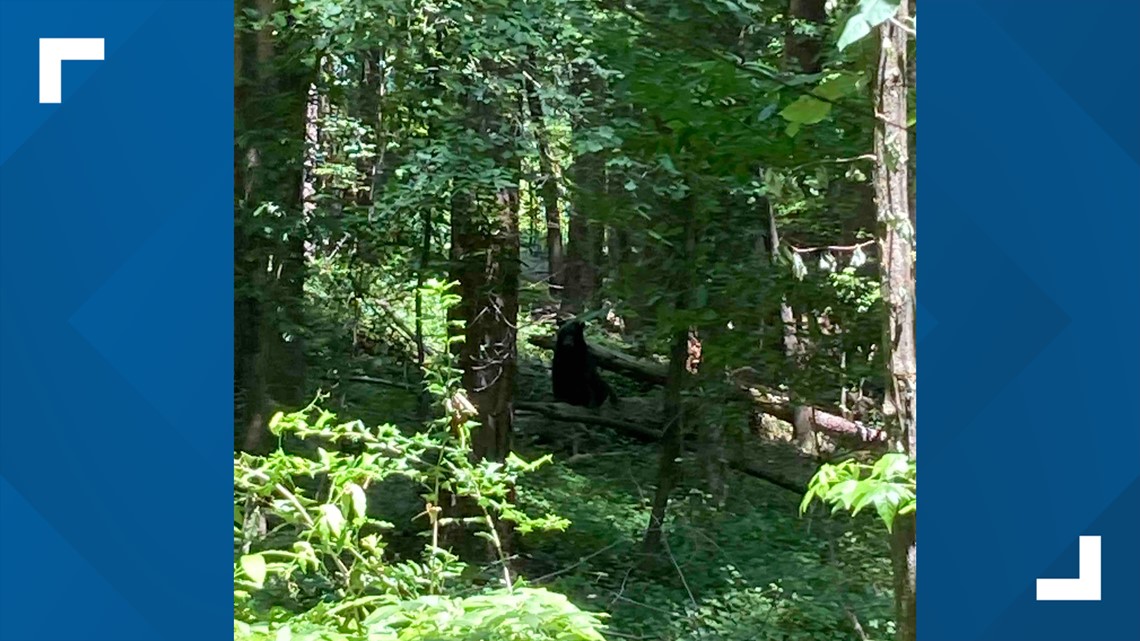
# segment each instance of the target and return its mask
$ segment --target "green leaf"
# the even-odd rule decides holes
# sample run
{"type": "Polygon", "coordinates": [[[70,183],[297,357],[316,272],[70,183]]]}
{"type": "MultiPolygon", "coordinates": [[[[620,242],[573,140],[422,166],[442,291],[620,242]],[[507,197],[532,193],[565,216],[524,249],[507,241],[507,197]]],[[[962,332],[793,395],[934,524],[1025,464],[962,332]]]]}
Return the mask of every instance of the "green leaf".
{"type": "Polygon", "coordinates": [[[243,571],[259,588],[263,586],[267,572],[267,567],[265,559],[261,554],[251,554],[242,556],[239,561],[243,571]]]}
{"type": "Polygon", "coordinates": [[[896,504],[889,501],[881,501],[876,503],[876,510],[886,526],[888,532],[893,531],[893,526],[897,510],[896,504]]]}
{"type": "Polygon", "coordinates": [[[898,12],[899,0],[860,0],[859,7],[849,19],[837,43],[838,49],[842,51],[855,42],[867,36],[876,27],[891,18],[898,12]]]}
{"type": "Polygon", "coordinates": [[[315,570],[319,565],[319,560],[315,550],[308,541],[296,541],[293,545],[293,550],[296,555],[302,567],[310,568],[315,570]]]}
{"type": "Polygon", "coordinates": [[[327,526],[330,532],[335,536],[340,536],[345,524],[345,520],[340,510],[335,505],[329,504],[323,504],[320,507],[322,513],[321,518],[321,523],[327,526]]]}
{"type": "Polygon", "coordinates": [[[831,104],[809,96],[801,95],[797,100],[783,109],[779,114],[787,121],[800,124],[813,124],[823,121],[831,112],[831,104]]]}
{"type": "Polygon", "coordinates": [[[825,100],[834,101],[858,91],[862,78],[860,74],[848,72],[836,72],[827,75],[812,93],[825,100]]]}
{"type": "Polygon", "coordinates": [[[364,491],[360,486],[355,483],[350,483],[345,487],[351,500],[353,515],[357,518],[363,519],[366,515],[367,505],[367,499],[364,491]]]}

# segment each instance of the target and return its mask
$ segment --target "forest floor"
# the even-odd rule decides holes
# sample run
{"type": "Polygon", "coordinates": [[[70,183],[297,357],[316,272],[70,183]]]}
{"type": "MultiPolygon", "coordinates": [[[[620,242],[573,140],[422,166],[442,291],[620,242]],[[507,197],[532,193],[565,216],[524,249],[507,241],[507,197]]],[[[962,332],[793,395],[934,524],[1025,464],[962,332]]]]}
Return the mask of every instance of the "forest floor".
{"type": "MultiPolygon", "coordinates": [[[[532,514],[555,514],[571,520],[568,530],[522,536],[515,566],[530,583],[565,593],[582,608],[607,612],[614,639],[804,640],[886,638],[891,634],[892,605],[890,567],[881,524],[868,515],[831,517],[817,509],[799,515],[800,495],[744,474],[729,471],[725,499],[722,505],[701,490],[703,473],[692,456],[683,459],[680,486],[673,493],[666,526],[666,558],[647,566],[639,553],[656,481],[659,451],[656,444],[628,437],[605,427],[550,420],[540,415],[520,413],[516,421],[515,450],[528,461],[552,453],[554,462],[528,477],[519,489],[519,505],[532,514]]],[[[385,422],[417,428],[417,396],[412,389],[347,381],[338,388],[341,411],[370,424],[385,422]]],[[[815,468],[786,441],[751,433],[737,446],[748,448],[751,460],[773,472],[804,483],[815,468]]],[[[549,355],[520,339],[517,401],[550,402],[549,355]]],[[[423,509],[413,492],[386,494],[386,518],[400,527],[423,509]]],[[[520,334],[552,331],[552,324],[535,320],[529,312],[542,304],[533,287],[520,318],[520,334]]],[[[650,408],[657,405],[660,391],[616,381],[616,374],[604,374],[629,398],[650,408]]],[[[406,536],[394,532],[390,540],[395,555],[422,550],[423,539],[409,529],[406,536]]],[[[393,366],[370,370],[370,375],[398,380],[402,370],[393,366]]]]}

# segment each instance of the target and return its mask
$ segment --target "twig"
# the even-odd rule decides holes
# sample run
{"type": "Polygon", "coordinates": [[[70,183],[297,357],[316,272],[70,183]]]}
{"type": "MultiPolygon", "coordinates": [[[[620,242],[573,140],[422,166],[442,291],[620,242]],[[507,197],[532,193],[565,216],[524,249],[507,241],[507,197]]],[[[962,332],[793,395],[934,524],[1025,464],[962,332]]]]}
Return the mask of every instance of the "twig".
{"type": "Polygon", "coordinates": [[[623,541],[616,541],[609,545],[595,551],[585,556],[579,558],[577,562],[564,568],[536,578],[530,582],[537,584],[555,577],[570,571],[581,565],[590,559],[599,555],[623,543],[623,541]]]}
{"type": "Polygon", "coordinates": [[[852,251],[876,244],[878,241],[873,239],[852,245],[840,245],[800,248],[789,245],[793,252],[798,253],[809,253],[823,250],[837,252],[852,251]]]}

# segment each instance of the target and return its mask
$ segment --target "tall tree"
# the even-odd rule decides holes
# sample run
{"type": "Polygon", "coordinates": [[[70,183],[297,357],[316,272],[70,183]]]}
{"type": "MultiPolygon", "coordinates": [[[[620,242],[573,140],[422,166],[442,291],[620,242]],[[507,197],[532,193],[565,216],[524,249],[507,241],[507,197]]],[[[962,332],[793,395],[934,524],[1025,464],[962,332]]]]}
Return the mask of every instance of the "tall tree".
{"type": "Polygon", "coordinates": [[[559,188],[553,155],[545,120],[545,112],[535,79],[538,72],[536,55],[532,49],[527,52],[527,68],[523,72],[524,87],[529,114],[537,144],[540,173],[538,184],[545,216],[546,240],[548,263],[549,284],[554,292],[559,294],[564,282],[564,265],[561,215],[559,205],[559,188]]]}
{"type": "MultiPolygon", "coordinates": [[[[652,504],[649,522],[643,542],[643,550],[651,557],[660,550],[669,498],[678,483],[679,463],[689,414],[684,395],[691,376],[689,343],[696,338],[691,327],[683,325],[672,330],[669,337],[669,362],[662,408],[664,424],[657,474],[657,485],[652,504]]],[[[696,199],[691,196],[670,202],[668,208],[675,222],[677,237],[672,239],[675,250],[661,267],[669,272],[673,291],[672,318],[673,324],[692,307],[693,275],[692,265],[696,246],[697,220],[696,199]]]]}
{"type": "MultiPolygon", "coordinates": [[[[461,301],[452,311],[452,319],[465,322],[464,340],[459,349],[464,385],[478,411],[479,428],[472,443],[475,457],[502,461],[509,453],[513,421],[512,396],[517,365],[517,331],[519,268],[519,240],[517,166],[499,165],[493,173],[504,167],[516,178],[479,183],[479,179],[457,186],[452,199],[451,239],[452,279],[458,282],[461,301]]],[[[504,123],[494,106],[470,94],[467,103],[473,132],[497,131],[504,123]]],[[[503,146],[495,146],[495,158],[504,162],[503,146]]]]}
{"type": "MultiPolygon", "coordinates": [[[[819,73],[822,68],[822,35],[819,31],[826,20],[825,0],[789,0],[789,20],[785,40],[785,66],[791,70],[807,74],[819,73]]],[[[799,318],[791,306],[785,301],[780,304],[780,323],[782,328],[784,351],[790,368],[800,373],[795,377],[802,381],[805,356],[805,347],[798,334],[799,318]]],[[[793,437],[799,448],[807,454],[818,455],[814,419],[814,411],[809,402],[793,406],[793,437]]],[[[774,214],[770,209],[770,244],[774,260],[779,255],[779,235],[774,214]]],[[[792,400],[801,400],[804,390],[791,389],[792,400]]]]}
{"type": "Polygon", "coordinates": [[[236,404],[235,444],[244,449],[259,450],[269,417],[279,407],[294,407],[302,403],[305,389],[305,359],[301,333],[301,305],[305,274],[303,247],[303,163],[308,89],[315,73],[294,61],[284,69],[280,64],[288,44],[272,22],[278,9],[272,0],[257,0],[250,6],[239,2],[237,10],[250,10],[259,17],[252,32],[235,34],[241,60],[234,66],[242,75],[235,79],[235,118],[238,131],[244,134],[235,138],[235,395],[242,401],[236,404]]]}
{"type": "MultiPolygon", "coordinates": [[[[572,206],[569,213],[568,243],[564,271],[563,309],[572,313],[581,312],[589,303],[595,294],[598,276],[597,265],[601,250],[599,235],[605,230],[597,220],[597,210],[604,190],[605,156],[598,151],[586,151],[577,156],[569,171],[573,188],[572,206]]],[[[572,92],[581,97],[585,114],[575,125],[585,130],[597,123],[593,120],[601,113],[602,93],[605,83],[595,70],[585,65],[575,65],[572,92]]]]}
{"type": "MultiPolygon", "coordinates": [[[[883,342],[888,370],[886,400],[888,426],[898,449],[916,459],[916,356],[915,333],[915,230],[911,216],[909,168],[908,93],[908,35],[904,26],[909,18],[908,0],[901,0],[895,17],[879,25],[879,51],[875,82],[875,111],[879,118],[875,131],[875,188],[880,228],[882,296],[887,310],[883,342]]],[[[892,560],[894,566],[898,640],[913,641],[916,636],[916,533],[914,515],[898,517],[892,539],[892,560]]]]}

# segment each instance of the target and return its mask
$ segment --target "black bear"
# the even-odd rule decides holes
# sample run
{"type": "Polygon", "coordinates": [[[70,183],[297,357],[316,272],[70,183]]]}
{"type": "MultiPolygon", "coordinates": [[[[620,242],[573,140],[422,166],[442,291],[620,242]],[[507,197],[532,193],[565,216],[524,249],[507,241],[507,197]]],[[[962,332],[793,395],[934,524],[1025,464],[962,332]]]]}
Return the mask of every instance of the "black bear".
{"type": "Polygon", "coordinates": [[[590,352],[584,338],[585,322],[575,319],[564,323],[558,329],[554,351],[552,367],[553,390],[555,399],[569,404],[591,408],[598,408],[608,399],[616,400],[616,396],[599,374],[595,358],[590,352]]]}

